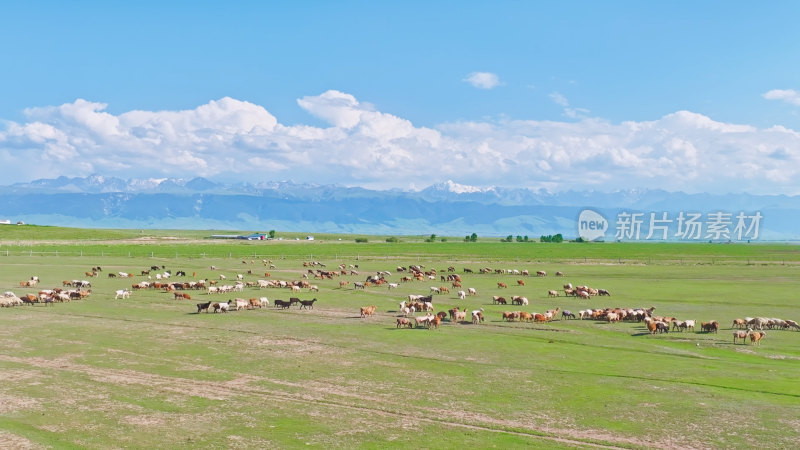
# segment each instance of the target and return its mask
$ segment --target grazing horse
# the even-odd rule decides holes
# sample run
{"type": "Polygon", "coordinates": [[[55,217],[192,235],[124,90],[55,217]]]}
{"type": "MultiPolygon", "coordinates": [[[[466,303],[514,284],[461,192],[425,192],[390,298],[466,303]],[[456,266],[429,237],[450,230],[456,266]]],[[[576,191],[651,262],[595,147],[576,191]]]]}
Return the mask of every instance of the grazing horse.
{"type": "Polygon", "coordinates": [[[748,336],[751,330],[748,329],[747,331],[742,330],[734,331],[733,334],[733,343],[736,344],[737,340],[738,339],[745,343],[748,336]]]}
{"type": "Polygon", "coordinates": [[[373,315],[376,309],[376,305],[372,305],[365,307],[361,307],[360,312],[360,317],[363,318],[373,315]]]}
{"type": "Polygon", "coordinates": [[[306,308],[313,309],[313,304],[318,300],[315,298],[311,300],[300,300],[300,305],[301,303],[300,309],[306,308]]]}
{"type": "Polygon", "coordinates": [[[751,344],[755,344],[760,346],[760,342],[766,335],[766,333],[762,331],[754,331],[749,334],[750,338],[751,344]]]}

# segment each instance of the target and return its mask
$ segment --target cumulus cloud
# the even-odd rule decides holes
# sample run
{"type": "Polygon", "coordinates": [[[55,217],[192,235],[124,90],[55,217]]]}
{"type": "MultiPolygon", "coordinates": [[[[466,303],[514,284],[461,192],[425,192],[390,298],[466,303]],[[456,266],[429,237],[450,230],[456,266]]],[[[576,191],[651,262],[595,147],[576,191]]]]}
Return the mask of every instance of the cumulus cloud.
{"type": "Polygon", "coordinates": [[[354,96],[334,90],[330,90],[318,96],[307,96],[297,100],[298,105],[309,113],[338,127],[348,129],[352,128],[360,122],[361,115],[364,110],[354,96]]]}
{"type": "Polygon", "coordinates": [[[800,92],[790,89],[783,90],[775,89],[776,90],[771,90],[763,94],[763,98],[770,100],[779,100],[795,105],[800,105],[800,92]]]}
{"type": "Polygon", "coordinates": [[[500,85],[500,81],[498,76],[496,74],[488,72],[473,72],[468,75],[462,80],[470,84],[474,87],[481,89],[492,89],[500,85]]]}
{"type": "MultiPolygon", "coordinates": [[[[130,178],[199,176],[254,182],[279,179],[388,188],[393,187],[425,186],[451,178],[475,185],[521,186],[554,190],[608,190],[642,187],[701,192],[799,193],[800,175],[800,133],[784,127],[761,129],[750,125],[726,123],[689,111],[678,111],[655,120],[614,123],[601,119],[582,116],[572,121],[506,120],[445,123],[433,128],[417,126],[405,118],[381,111],[347,93],[334,90],[298,99],[298,106],[328,124],[322,127],[283,124],[262,106],[230,98],[215,100],[186,111],[131,111],[116,115],[107,112],[105,104],[82,100],[58,106],[28,108],[23,123],[9,122],[0,131],[0,162],[14,170],[6,174],[6,183],[61,176],[84,176],[94,173],[130,178]]],[[[556,92],[550,98],[568,109],[570,103],[556,92]]]]}

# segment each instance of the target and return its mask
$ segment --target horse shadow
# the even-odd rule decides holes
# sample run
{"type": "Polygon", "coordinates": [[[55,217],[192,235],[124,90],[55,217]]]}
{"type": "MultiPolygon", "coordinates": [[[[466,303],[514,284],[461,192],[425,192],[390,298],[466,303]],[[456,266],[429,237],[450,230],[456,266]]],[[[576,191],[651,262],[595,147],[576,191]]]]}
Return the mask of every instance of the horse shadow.
{"type": "Polygon", "coordinates": [[[636,337],[652,335],[653,334],[648,331],[643,331],[630,335],[636,337]]]}

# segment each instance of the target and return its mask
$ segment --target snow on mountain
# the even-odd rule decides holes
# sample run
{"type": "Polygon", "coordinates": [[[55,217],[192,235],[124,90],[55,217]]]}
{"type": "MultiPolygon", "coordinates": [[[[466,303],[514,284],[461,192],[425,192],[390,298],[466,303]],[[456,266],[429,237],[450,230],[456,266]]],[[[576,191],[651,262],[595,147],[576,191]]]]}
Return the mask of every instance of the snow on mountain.
{"type": "Polygon", "coordinates": [[[159,185],[167,180],[167,178],[148,178],[146,179],[130,179],[127,184],[129,191],[130,189],[137,190],[152,190],[156,189],[159,185]]]}
{"type": "Polygon", "coordinates": [[[540,235],[560,233],[575,237],[578,213],[586,208],[600,211],[613,225],[618,211],[642,212],[649,221],[649,213],[669,212],[673,218],[680,211],[708,214],[718,211],[754,213],[759,210],[764,216],[762,235],[771,239],[800,239],[796,225],[800,220],[800,198],[782,195],[760,196],[745,194],[713,195],[638,189],[611,192],[579,191],[550,192],[540,189],[470,186],[448,180],[417,191],[395,189],[382,191],[363,188],[282,181],[264,181],[256,183],[222,184],[202,178],[182,179],[160,178],[128,179],[94,175],[87,177],[59,177],[0,187],[0,210],[6,218],[45,225],[152,227],[184,227],[187,222],[198,228],[220,228],[220,223],[228,223],[231,229],[295,229],[309,231],[354,232],[394,234],[447,233],[454,235],[477,233],[481,235],[540,235]]]}
{"type": "Polygon", "coordinates": [[[446,182],[435,184],[429,187],[428,189],[436,190],[440,190],[456,194],[477,193],[493,191],[495,187],[484,188],[473,186],[456,183],[451,180],[447,180],[446,182]]]}

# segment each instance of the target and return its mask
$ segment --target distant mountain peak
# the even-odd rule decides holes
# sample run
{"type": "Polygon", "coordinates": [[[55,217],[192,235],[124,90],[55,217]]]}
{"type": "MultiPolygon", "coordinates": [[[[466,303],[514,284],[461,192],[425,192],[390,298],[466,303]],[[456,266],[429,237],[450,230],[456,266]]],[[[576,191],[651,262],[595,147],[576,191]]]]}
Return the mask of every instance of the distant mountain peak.
{"type": "Polygon", "coordinates": [[[753,213],[759,211],[763,216],[762,236],[769,239],[799,239],[795,225],[800,219],[800,196],[759,196],[743,194],[709,195],[634,188],[610,192],[584,191],[553,192],[525,187],[477,187],[448,180],[420,190],[378,190],[332,184],[302,183],[290,180],[249,183],[219,183],[203,178],[144,178],[124,179],[95,174],[85,177],[61,177],[0,186],[0,204],[5,218],[46,225],[136,228],[188,228],[276,229],[333,232],[393,234],[449,234],[455,236],[474,233],[483,236],[575,234],[577,214],[590,207],[613,224],[618,211],[641,212],[644,221],[653,214],[668,213],[672,219],[680,211],[693,211],[705,214],[717,211],[753,213]]]}
{"type": "Polygon", "coordinates": [[[186,183],[185,187],[193,190],[202,191],[206,190],[213,189],[219,186],[218,184],[211,181],[205,178],[201,177],[196,177],[186,183]]]}
{"type": "Polygon", "coordinates": [[[448,180],[444,182],[434,184],[425,190],[435,190],[458,194],[482,193],[486,192],[495,191],[495,187],[491,187],[485,188],[457,183],[451,180],[448,180]]]}

